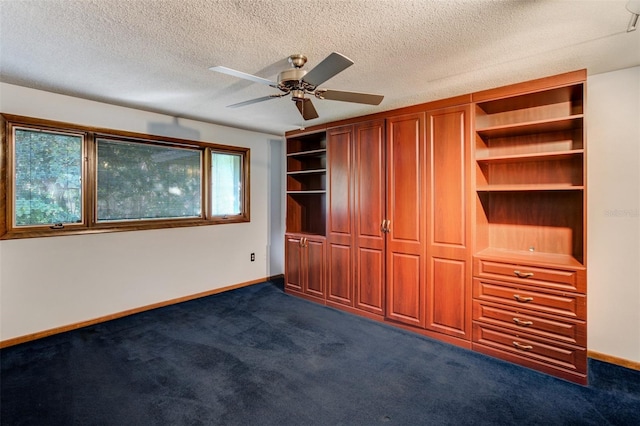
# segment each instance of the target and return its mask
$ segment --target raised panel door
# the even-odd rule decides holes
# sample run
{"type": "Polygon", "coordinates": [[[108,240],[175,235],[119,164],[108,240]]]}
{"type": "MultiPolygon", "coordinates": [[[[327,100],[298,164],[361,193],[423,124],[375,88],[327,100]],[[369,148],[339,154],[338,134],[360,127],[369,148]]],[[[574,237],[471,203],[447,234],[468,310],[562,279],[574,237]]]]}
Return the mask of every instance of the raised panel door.
{"type": "Polygon", "coordinates": [[[349,306],[353,306],[353,279],[354,275],[353,266],[353,191],[352,179],[353,171],[353,126],[346,126],[329,130],[327,135],[328,157],[329,200],[328,235],[328,283],[327,300],[349,306]]]}
{"type": "Polygon", "coordinates": [[[305,292],[316,297],[324,298],[325,293],[324,289],[325,277],[325,268],[326,264],[325,253],[325,242],[322,240],[316,240],[305,238],[306,263],[305,292]]]}
{"type": "Polygon", "coordinates": [[[424,326],[424,315],[425,267],[424,263],[425,237],[425,179],[424,168],[426,164],[424,127],[425,115],[421,113],[389,118],[386,123],[387,185],[387,225],[386,277],[387,318],[404,323],[419,326],[424,326]]]}
{"type": "Polygon", "coordinates": [[[286,236],[285,245],[286,266],[285,277],[285,288],[297,291],[303,291],[303,273],[302,269],[303,265],[302,256],[301,239],[298,237],[286,236]]]}
{"type": "Polygon", "coordinates": [[[384,256],[385,244],[385,235],[382,229],[382,221],[386,219],[385,208],[385,194],[386,190],[385,173],[385,149],[384,120],[379,120],[354,125],[354,132],[355,139],[354,148],[354,157],[355,161],[354,174],[355,209],[355,233],[354,244],[356,256],[355,281],[355,307],[377,314],[384,314],[384,298],[385,264],[384,256]]]}
{"type": "Polygon", "coordinates": [[[470,169],[471,158],[470,145],[470,106],[465,105],[427,112],[427,147],[428,171],[426,196],[428,205],[427,210],[427,263],[426,328],[467,340],[471,340],[471,278],[472,272],[470,238],[471,211],[469,207],[470,169]]]}

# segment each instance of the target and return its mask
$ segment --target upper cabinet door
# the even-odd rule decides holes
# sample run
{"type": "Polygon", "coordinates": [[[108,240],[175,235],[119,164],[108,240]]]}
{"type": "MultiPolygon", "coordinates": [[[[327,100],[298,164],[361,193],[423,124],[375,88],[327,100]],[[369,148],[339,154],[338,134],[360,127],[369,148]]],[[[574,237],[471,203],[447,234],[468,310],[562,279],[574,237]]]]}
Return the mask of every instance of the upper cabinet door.
{"type": "Polygon", "coordinates": [[[424,259],[426,226],[425,179],[426,152],[425,145],[425,113],[419,113],[389,118],[386,123],[387,171],[387,222],[384,228],[387,233],[386,279],[387,318],[404,323],[419,326],[424,326],[425,263],[424,259]]]}

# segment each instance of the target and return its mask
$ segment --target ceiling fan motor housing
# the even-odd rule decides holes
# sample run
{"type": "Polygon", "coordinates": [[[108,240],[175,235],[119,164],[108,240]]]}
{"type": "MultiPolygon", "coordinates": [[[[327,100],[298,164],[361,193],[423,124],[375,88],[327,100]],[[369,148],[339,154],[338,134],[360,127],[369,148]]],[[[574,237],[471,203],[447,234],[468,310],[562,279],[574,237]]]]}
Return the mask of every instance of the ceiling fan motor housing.
{"type": "Polygon", "coordinates": [[[293,68],[281,72],[278,77],[278,87],[280,90],[287,91],[295,90],[297,89],[302,90],[306,89],[305,84],[301,79],[306,75],[307,71],[299,68],[293,68]]]}

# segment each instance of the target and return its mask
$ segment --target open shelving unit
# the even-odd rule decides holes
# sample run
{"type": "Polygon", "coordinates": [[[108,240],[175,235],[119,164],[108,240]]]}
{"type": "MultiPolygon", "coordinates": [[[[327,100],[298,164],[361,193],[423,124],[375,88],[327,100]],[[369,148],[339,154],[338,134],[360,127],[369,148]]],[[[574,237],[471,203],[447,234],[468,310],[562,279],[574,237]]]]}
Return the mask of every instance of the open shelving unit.
{"type": "Polygon", "coordinates": [[[324,236],[326,231],[326,162],[327,158],[326,131],[296,136],[287,139],[287,185],[286,189],[287,199],[287,232],[294,233],[324,236]]]}
{"type": "Polygon", "coordinates": [[[583,265],[585,260],[584,239],[585,188],[584,123],[584,83],[575,83],[559,87],[480,101],[475,104],[476,222],[476,250],[486,255],[526,254],[529,259],[537,258],[567,266],[583,265]]]}

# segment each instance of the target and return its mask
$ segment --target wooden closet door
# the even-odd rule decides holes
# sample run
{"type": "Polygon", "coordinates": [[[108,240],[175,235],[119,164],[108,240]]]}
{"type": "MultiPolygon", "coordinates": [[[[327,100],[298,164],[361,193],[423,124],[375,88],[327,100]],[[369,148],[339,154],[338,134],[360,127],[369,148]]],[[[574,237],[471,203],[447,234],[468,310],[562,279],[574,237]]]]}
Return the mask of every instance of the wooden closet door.
{"type": "Polygon", "coordinates": [[[352,186],[353,164],[353,126],[347,126],[328,130],[327,137],[328,161],[328,175],[329,201],[328,232],[327,236],[328,244],[328,282],[327,301],[349,306],[353,306],[354,292],[353,278],[354,274],[352,241],[354,232],[353,213],[353,190],[352,186]]]}
{"type": "Polygon", "coordinates": [[[428,176],[427,181],[427,287],[426,302],[426,328],[470,341],[471,335],[471,242],[470,225],[471,221],[469,195],[471,185],[470,176],[471,171],[470,132],[470,105],[431,111],[427,113],[428,176]]]}
{"type": "Polygon", "coordinates": [[[424,241],[426,221],[424,189],[425,185],[424,167],[426,164],[424,127],[425,117],[424,113],[388,118],[386,123],[387,169],[387,218],[390,222],[387,235],[386,276],[386,317],[392,320],[420,327],[424,326],[424,298],[425,282],[424,241]]]}
{"type": "Polygon", "coordinates": [[[384,314],[385,244],[385,235],[381,229],[382,222],[386,219],[385,210],[385,166],[384,119],[356,125],[354,131],[355,141],[354,145],[355,149],[354,154],[356,167],[354,168],[355,208],[355,239],[354,243],[355,255],[355,307],[380,315],[384,314]]]}

